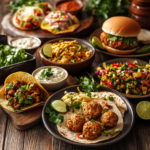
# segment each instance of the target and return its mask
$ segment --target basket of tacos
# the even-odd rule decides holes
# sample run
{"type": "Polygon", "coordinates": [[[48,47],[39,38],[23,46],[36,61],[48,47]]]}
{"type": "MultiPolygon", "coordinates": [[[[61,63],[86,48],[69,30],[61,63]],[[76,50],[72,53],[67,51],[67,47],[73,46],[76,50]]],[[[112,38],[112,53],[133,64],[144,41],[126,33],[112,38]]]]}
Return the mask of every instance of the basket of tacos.
{"type": "Polygon", "coordinates": [[[17,112],[17,113],[25,111],[29,109],[31,109],[38,106],[44,105],[49,96],[48,92],[44,89],[40,83],[31,75],[25,72],[17,72],[8,76],[5,81],[4,84],[3,88],[0,91],[0,105],[4,108],[10,111],[17,112]]]}

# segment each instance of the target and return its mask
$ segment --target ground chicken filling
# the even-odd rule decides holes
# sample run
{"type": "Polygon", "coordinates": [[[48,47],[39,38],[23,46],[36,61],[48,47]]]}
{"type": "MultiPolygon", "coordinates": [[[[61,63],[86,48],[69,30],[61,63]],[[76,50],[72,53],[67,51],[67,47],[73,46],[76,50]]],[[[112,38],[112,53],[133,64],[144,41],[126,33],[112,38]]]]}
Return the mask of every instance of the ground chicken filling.
{"type": "Polygon", "coordinates": [[[36,83],[31,83],[30,81],[27,85],[25,82],[21,81],[14,81],[9,83],[5,86],[5,87],[3,95],[4,95],[6,100],[8,100],[8,101],[7,105],[12,107],[14,109],[20,110],[24,107],[28,105],[33,105],[34,103],[38,103],[43,100],[43,91],[41,91],[38,87],[36,83]]]}
{"type": "Polygon", "coordinates": [[[138,41],[136,37],[127,37],[129,38],[123,37],[119,37],[108,34],[104,32],[102,32],[100,38],[103,43],[107,46],[117,49],[122,50],[130,50],[136,48],[138,44],[138,41]]]}

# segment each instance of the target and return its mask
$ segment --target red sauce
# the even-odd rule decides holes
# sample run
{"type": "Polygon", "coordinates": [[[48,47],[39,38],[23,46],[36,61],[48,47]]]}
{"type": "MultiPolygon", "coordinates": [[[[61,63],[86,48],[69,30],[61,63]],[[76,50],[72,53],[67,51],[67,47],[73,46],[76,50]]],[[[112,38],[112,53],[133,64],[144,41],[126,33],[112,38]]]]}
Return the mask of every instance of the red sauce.
{"type": "Polygon", "coordinates": [[[73,1],[67,1],[69,2],[65,2],[61,4],[57,7],[59,10],[68,11],[72,11],[76,10],[80,8],[80,6],[77,2],[73,1]]]}

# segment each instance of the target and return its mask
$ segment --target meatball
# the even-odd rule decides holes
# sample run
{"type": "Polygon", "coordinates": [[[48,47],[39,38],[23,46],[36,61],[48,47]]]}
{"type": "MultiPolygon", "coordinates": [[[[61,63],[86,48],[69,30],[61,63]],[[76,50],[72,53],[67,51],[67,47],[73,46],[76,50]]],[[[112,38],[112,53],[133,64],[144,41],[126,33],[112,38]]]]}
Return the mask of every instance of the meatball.
{"type": "Polygon", "coordinates": [[[84,124],[83,129],[83,134],[84,138],[91,140],[96,138],[100,135],[102,130],[101,125],[100,123],[96,121],[93,123],[90,121],[88,121],[88,122],[84,124]]]}
{"type": "Polygon", "coordinates": [[[83,107],[82,112],[83,110],[83,115],[87,118],[91,120],[91,119],[95,119],[99,117],[101,113],[102,109],[100,104],[96,102],[92,101],[93,102],[90,102],[86,105],[83,107]]]}
{"type": "Polygon", "coordinates": [[[68,129],[74,131],[74,132],[78,132],[82,131],[84,123],[85,123],[85,118],[78,113],[75,114],[71,116],[67,119],[67,125],[68,129]]]}
{"type": "Polygon", "coordinates": [[[104,32],[102,32],[100,37],[102,42],[106,45],[108,46],[116,49],[127,50],[136,48],[138,44],[138,42],[137,38],[133,37],[136,41],[136,44],[131,46],[132,45],[129,45],[125,43],[122,41],[115,41],[111,42],[107,40],[107,34],[104,32]]]}
{"type": "Polygon", "coordinates": [[[111,111],[107,111],[109,112],[104,113],[101,117],[102,124],[106,127],[113,128],[111,127],[115,127],[118,121],[118,116],[116,115],[117,114],[111,111]]]}

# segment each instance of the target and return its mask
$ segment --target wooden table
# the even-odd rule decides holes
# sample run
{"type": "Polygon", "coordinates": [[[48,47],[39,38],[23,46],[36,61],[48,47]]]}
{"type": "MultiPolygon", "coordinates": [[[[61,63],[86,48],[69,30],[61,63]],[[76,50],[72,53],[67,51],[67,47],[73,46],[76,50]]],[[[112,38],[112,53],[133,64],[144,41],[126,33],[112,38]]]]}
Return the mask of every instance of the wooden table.
{"type": "MultiPolygon", "coordinates": [[[[0,108],[0,150],[53,150],[92,150],[92,148],[89,148],[79,147],[67,144],[58,140],[51,135],[45,128],[42,122],[33,127],[32,128],[25,131],[20,131],[15,128],[11,122],[7,117],[2,111],[0,108]]],[[[119,142],[115,144],[100,148],[94,148],[94,150],[99,150],[97,149],[106,150],[150,150],[150,121],[146,121],[142,120],[135,114],[136,117],[134,126],[130,133],[124,139],[119,142]]],[[[102,54],[98,52],[96,52],[96,56],[91,68],[88,69],[89,72],[98,64],[104,61],[106,61],[114,58],[114,57],[102,54]]],[[[0,22],[5,14],[8,13],[8,8],[7,8],[3,6],[9,2],[9,0],[0,0],[0,22]]],[[[134,111],[138,102],[142,100],[148,100],[150,99],[141,99],[141,100],[135,99],[131,99],[130,101],[133,107],[134,111]]],[[[40,61],[38,53],[35,53],[36,58],[37,62],[37,67],[43,66],[44,64],[40,61]]],[[[144,57],[146,58],[142,58],[142,60],[149,61],[150,57],[144,57]]],[[[90,35],[89,35],[85,37],[81,37],[87,41],[88,39],[90,35]]],[[[53,5],[54,0],[49,0],[53,5]]],[[[81,73],[77,75],[80,75],[85,73],[81,73]]],[[[2,31],[1,29],[1,33],[3,33],[2,31]]]]}

